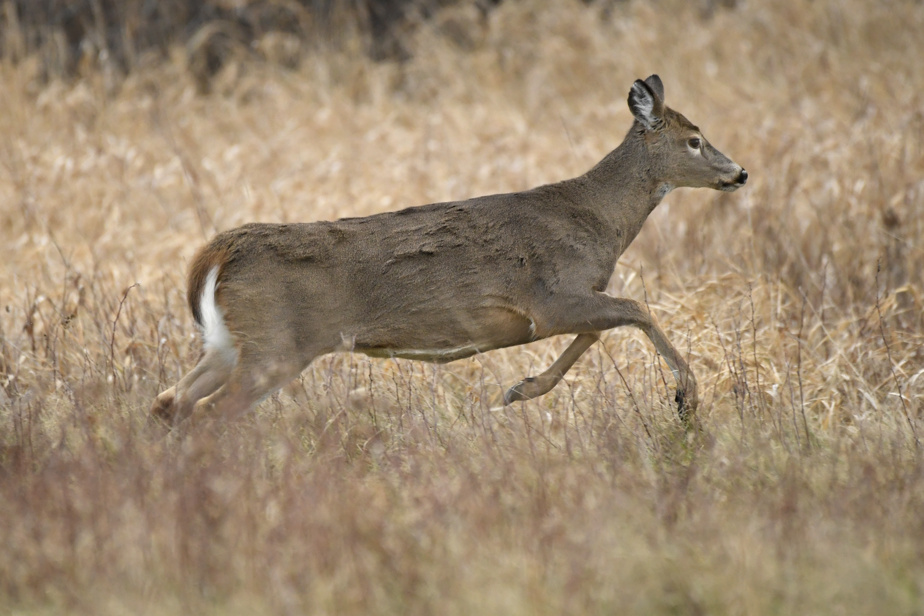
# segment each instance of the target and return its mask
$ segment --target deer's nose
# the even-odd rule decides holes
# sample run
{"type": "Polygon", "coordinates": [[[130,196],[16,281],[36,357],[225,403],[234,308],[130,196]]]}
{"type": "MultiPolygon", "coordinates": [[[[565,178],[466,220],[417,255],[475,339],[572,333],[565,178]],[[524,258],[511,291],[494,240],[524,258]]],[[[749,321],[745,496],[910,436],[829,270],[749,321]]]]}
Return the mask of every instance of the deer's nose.
{"type": "Polygon", "coordinates": [[[745,169],[741,169],[737,179],[737,182],[743,185],[747,182],[748,177],[748,173],[745,169]]]}

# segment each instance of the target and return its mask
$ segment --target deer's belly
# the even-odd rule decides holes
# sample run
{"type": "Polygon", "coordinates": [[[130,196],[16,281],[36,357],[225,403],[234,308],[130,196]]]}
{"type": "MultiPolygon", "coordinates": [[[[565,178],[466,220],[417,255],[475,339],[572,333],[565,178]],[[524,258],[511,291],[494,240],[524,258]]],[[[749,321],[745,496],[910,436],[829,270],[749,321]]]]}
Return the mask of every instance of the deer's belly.
{"type": "Polygon", "coordinates": [[[349,341],[342,350],[358,351],[374,357],[395,357],[440,363],[448,362],[496,349],[528,343],[536,339],[532,320],[506,309],[495,308],[474,314],[462,315],[444,315],[435,319],[419,318],[416,323],[406,323],[397,333],[394,328],[381,334],[366,332],[349,341]]]}

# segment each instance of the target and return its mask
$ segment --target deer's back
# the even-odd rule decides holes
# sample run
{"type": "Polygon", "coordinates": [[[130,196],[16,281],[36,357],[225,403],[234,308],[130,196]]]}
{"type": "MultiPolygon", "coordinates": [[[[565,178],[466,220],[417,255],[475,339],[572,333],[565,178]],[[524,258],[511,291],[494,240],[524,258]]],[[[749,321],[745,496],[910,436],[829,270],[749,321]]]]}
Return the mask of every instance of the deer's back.
{"type": "MultiPolygon", "coordinates": [[[[485,350],[480,342],[492,340],[491,349],[526,342],[535,337],[529,307],[564,284],[604,286],[612,271],[608,247],[601,242],[599,225],[572,210],[569,204],[539,190],[423,206],[361,218],[349,218],[328,222],[288,224],[249,224],[216,236],[211,246],[228,254],[221,272],[219,298],[225,306],[266,306],[265,297],[277,297],[281,314],[259,316],[279,321],[292,320],[301,328],[310,327],[305,339],[327,333],[330,344],[351,346],[374,355],[402,355],[401,348],[458,349],[454,354],[427,357],[406,354],[420,359],[447,360],[485,350]]],[[[226,315],[231,321],[254,319],[254,315],[226,315]]]]}

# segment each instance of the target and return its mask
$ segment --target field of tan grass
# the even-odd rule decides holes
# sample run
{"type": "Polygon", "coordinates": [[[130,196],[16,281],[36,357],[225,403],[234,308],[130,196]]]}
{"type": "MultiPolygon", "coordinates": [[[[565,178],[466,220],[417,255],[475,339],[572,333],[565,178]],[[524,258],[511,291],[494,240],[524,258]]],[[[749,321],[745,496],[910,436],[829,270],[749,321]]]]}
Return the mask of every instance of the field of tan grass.
{"type": "Polygon", "coordinates": [[[122,81],[96,70],[70,81],[40,81],[37,60],[0,67],[0,613],[33,614],[921,614],[924,606],[924,200],[924,4],[910,0],[753,1],[706,14],[705,4],[671,0],[591,5],[534,1],[504,3],[484,21],[458,7],[418,30],[409,44],[415,55],[407,64],[373,64],[345,45],[307,56],[296,71],[254,61],[227,65],[207,96],[199,93],[178,49],[169,60],[138,67],[122,81]],[[625,101],[632,80],[657,72],[664,79],[667,103],[699,125],[710,142],[750,171],[749,185],[734,194],[684,189],[667,196],[618,265],[609,292],[647,301],[700,380],[702,433],[686,434],[675,416],[672,378],[646,338],[633,330],[613,330],[545,397],[503,408],[504,388],[548,365],[570,340],[558,338],[439,366],[345,354],[324,357],[254,413],[170,440],[146,414],[153,397],[194,364],[200,348],[184,297],[185,266],[212,233],[250,221],[303,221],[362,215],[411,205],[528,188],[583,173],[620,142],[632,120],[625,101]]]}

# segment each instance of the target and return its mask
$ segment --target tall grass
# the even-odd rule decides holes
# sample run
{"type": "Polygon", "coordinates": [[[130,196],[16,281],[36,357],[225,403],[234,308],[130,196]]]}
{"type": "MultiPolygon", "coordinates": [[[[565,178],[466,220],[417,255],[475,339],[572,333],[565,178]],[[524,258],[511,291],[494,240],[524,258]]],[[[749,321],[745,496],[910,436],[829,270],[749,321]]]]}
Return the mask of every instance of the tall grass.
{"type": "Polygon", "coordinates": [[[924,195],[924,72],[924,6],[911,0],[754,2],[704,15],[700,6],[667,0],[586,6],[536,2],[503,4],[485,21],[462,7],[415,34],[412,61],[377,65],[344,50],[307,55],[295,71],[250,61],[227,64],[202,96],[180,50],[118,82],[93,71],[77,81],[42,83],[38,58],[0,66],[0,589],[0,609],[16,613],[607,614],[919,613],[924,600],[924,470],[922,462],[924,195]],[[213,233],[246,222],[326,219],[529,187],[582,173],[618,143],[632,121],[624,100],[632,80],[656,72],[664,79],[668,103],[692,119],[717,147],[750,170],[749,185],[733,195],[688,190],[671,193],[618,265],[609,291],[647,301],[700,379],[702,433],[686,434],[675,417],[671,378],[646,339],[633,331],[612,331],[548,396],[501,408],[503,388],[546,367],[569,341],[555,339],[440,366],[339,354],[319,359],[295,382],[246,417],[216,420],[191,434],[168,436],[146,416],[151,400],[195,362],[199,347],[183,296],[185,266],[197,247],[213,233]],[[445,32],[467,31],[466,51],[445,32]]]}

